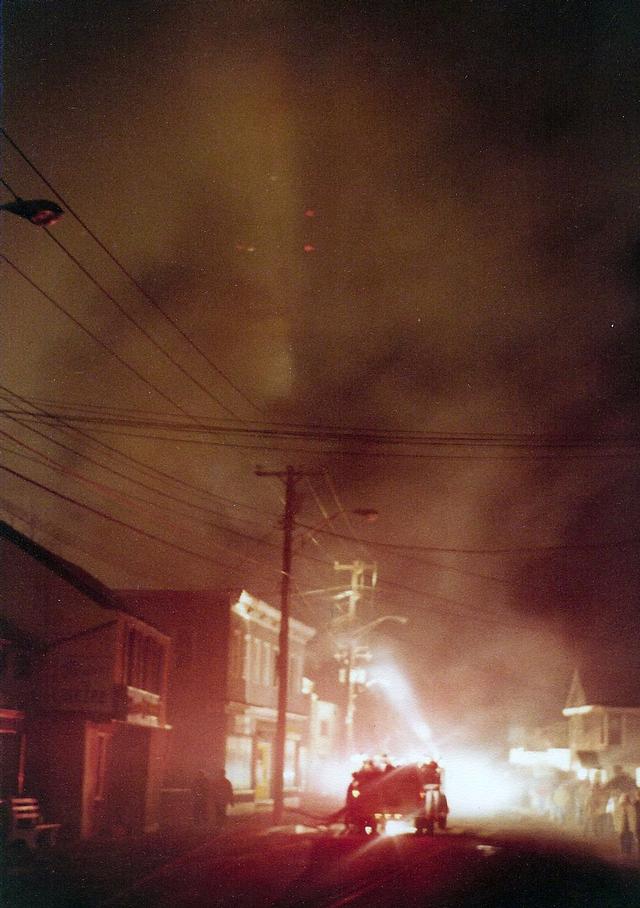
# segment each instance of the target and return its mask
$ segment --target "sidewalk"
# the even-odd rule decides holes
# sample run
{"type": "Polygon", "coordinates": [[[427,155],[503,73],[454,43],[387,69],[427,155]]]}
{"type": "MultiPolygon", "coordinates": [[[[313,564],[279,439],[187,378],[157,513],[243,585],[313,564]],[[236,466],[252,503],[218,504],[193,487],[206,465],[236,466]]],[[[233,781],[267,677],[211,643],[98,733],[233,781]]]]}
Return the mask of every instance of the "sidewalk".
{"type": "MultiPolygon", "coordinates": [[[[271,809],[228,817],[224,828],[188,826],[165,827],[155,832],[133,837],[97,839],[60,843],[53,847],[39,849],[25,861],[6,862],[0,885],[0,904],[9,908],[94,908],[117,893],[127,889],[135,882],[168,864],[175,866],[201,852],[205,854],[223,853],[241,845],[248,845],[253,835],[274,828],[271,809]]],[[[309,799],[298,809],[286,810],[283,823],[285,828],[298,824],[312,825],[330,813],[336,804],[319,799],[309,799]]]]}

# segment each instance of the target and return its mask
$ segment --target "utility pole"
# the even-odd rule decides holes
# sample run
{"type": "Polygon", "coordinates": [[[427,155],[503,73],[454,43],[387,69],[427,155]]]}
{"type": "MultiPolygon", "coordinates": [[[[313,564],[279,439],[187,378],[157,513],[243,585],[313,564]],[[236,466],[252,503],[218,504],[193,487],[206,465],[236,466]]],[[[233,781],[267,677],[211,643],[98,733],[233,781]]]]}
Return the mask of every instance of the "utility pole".
{"type": "Polygon", "coordinates": [[[295,510],[295,484],[300,478],[317,474],[295,470],[291,465],[283,471],[267,471],[259,468],[254,472],[261,477],[276,477],[283,480],[285,485],[285,502],[283,520],[283,540],[279,637],[277,719],[274,743],[274,752],[272,786],[273,804],[273,820],[275,825],[281,825],[284,812],[284,780],[289,664],[289,600],[292,559],[292,538],[295,510]]]}
{"type": "Polygon", "coordinates": [[[352,564],[341,564],[334,561],[334,571],[351,571],[351,579],[347,615],[343,616],[349,629],[349,635],[346,653],[344,659],[346,669],[345,740],[345,754],[348,759],[352,756],[354,744],[354,726],[356,691],[355,663],[357,657],[363,655],[355,645],[355,641],[351,633],[356,619],[357,605],[360,600],[365,584],[366,571],[371,571],[371,588],[375,587],[377,579],[377,564],[368,565],[356,559],[352,564]]]}

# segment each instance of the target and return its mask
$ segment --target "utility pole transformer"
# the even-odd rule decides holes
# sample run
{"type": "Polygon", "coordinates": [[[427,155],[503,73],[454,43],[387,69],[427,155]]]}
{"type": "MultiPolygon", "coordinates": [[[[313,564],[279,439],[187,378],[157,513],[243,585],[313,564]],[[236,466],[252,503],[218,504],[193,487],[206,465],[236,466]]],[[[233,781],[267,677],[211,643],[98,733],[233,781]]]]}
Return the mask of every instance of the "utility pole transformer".
{"type": "MultiPolygon", "coordinates": [[[[349,635],[346,653],[340,655],[344,660],[346,670],[345,739],[345,756],[350,760],[354,747],[354,722],[357,694],[356,690],[355,665],[357,654],[354,639],[349,635]]],[[[357,560],[350,564],[341,564],[334,561],[334,570],[339,571],[349,571],[351,575],[347,616],[343,616],[350,632],[354,629],[358,603],[365,587],[365,578],[367,570],[371,572],[371,589],[375,588],[377,580],[377,565],[373,564],[369,565],[357,560]]]]}

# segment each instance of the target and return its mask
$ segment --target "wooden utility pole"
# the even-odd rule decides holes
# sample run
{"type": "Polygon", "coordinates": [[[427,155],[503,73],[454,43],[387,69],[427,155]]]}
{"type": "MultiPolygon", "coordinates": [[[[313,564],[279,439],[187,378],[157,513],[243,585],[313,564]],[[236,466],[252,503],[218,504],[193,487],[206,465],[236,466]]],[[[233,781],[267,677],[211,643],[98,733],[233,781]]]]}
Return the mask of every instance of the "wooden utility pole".
{"type": "Polygon", "coordinates": [[[277,718],[274,748],[272,787],[274,825],[281,825],[284,813],[284,780],[289,664],[289,602],[292,560],[292,538],[295,510],[295,486],[299,478],[316,474],[296,470],[290,465],[283,471],[268,471],[256,468],[256,475],[263,477],[276,477],[283,480],[285,485],[285,502],[283,520],[283,540],[279,639],[277,718]]]}

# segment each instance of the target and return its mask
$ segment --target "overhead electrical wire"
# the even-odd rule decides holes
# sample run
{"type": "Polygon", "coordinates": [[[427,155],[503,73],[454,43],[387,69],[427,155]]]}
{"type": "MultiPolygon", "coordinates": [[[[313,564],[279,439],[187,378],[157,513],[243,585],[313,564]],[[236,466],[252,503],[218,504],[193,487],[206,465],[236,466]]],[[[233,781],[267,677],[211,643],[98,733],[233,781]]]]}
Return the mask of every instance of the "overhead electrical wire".
{"type": "Polygon", "coordinates": [[[187,548],[176,542],[169,542],[156,534],[144,530],[92,506],[57,491],[50,487],[4,465],[0,465],[0,470],[66,502],[81,508],[114,524],[132,531],[137,534],[174,550],[191,556],[210,565],[215,564],[226,569],[233,568],[230,564],[220,562],[202,553],[187,548]]]}
{"type": "MultiPolygon", "coordinates": [[[[190,548],[169,541],[101,510],[62,493],[24,474],[14,470],[4,464],[0,464],[1,470],[63,500],[82,508],[92,514],[117,524],[141,535],[209,563],[218,565],[226,570],[236,571],[248,561],[267,569],[269,573],[281,575],[282,571],[274,567],[272,562],[246,553],[239,553],[232,549],[213,542],[214,548],[239,556],[239,561],[236,565],[222,563],[190,548]]],[[[58,471],[82,481],[102,493],[110,494],[114,492],[119,500],[125,497],[118,490],[101,483],[97,483],[59,465],[55,465],[58,471]]],[[[299,600],[309,609],[313,609],[313,605],[309,602],[304,593],[299,587],[299,583],[294,578],[294,587],[299,600]]],[[[9,453],[42,465],[52,466],[51,458],[43,458],[50,463],[43,464],[42,461],[14,451],[9,451],[9,453]]],[[[264,539],[246,536],[244,538],[254,543],[272,545],[264,539]]],[[[181,528],[165,522],[165,527],[174,531],[181,528]]],[[[320,559],[312,559],[318,563],[320,559]]],[[[0,445],[0,449],[7,449],[0,445]]]]}
{"type": "Polygon", "coordinates": [[[135,367],[130,364],[97,335],[87,327],[52,296],[35,282],[10,259],[4,253],[0,253],[0,260],[5,262],[27,283],[61,312],[111,356],[115,358],[119,363],[149,388],[185,415],[189,416],[188,412],[179,404],[147,378],[135,367]]]}
{"type": "Polygon", "coordinates": [[[264,409],[256,404],[211,358],[193,339],[164,309],[157,301],[140,283],[90,227],[86,221],[76,212],[74,207],[59,192],[54,186],[36,166],[4,128],[0,127],[0,131],[6,140],[46,186],[51,190],[65,209],[80,225],[153,308],[160,312],[163,317],[180,335],[203,359],[211,369],[225,381],[242,399],[258,412],[264,414],[264,409]]]}
{"type": "Polygon", "coordinates": [[[197,427],[163,423],[160,428],[165,432],[178,434],[157,434],[150,432],[118,431],[119,427],[129,428],[138,424],[130,420],[43,412],[38,418],[52,424],[61,419],[74,423],[91,426],[93,431],[117,437],[169,443],[176,442],[185,445],[256,451],[271,451],[286,454],[326,455],[330,457],[353,457],[396,458],[418,460],[465,461],[526,461],[534,459],[579,459],[637,458],[640,454],[640,443],[634,443],[625,449],[610,450],[619,442],[594,440],[590,443],[583,441],[574,441],[560,444],[543,442],[536,444],[473,440],[468,442],[455,438],[425,439],[418,441],[387,437],[362,439],[345,434],[335,438],[336,445],[341,441],[341,447],[295,447],[291,445],[259,444],[213,440],[215,436],[252,435],[257,437],[280,438],[296,437],[314,446],[328,441],[324,434],[298,433],[288,429],[281,432],[256,428],[219,426],[197,427]],[[429,448],[465,447],[473,450],[469,453],[458,454],[415,451],[393,450],[406,447],[429,448]],[[522,453],[513,454],[476,452],[479,448],[518,448],[522,453]],[[347,445],[363,443],[376,445],[384,450],[353,449],[347,445]],[[187,437],[195,434],[209,437],[187,437]]]}
{"type": "MultiPolygon", "coordinates": [[[[382,546],[392,548],[400,548],[409,550],[414,551],[422,551],[453,552],[461,552],[466,554],[472,551],[475,553],[492,554],[497,553],[518,551],[519,552],[529,552],[533,550],[530,548],[523,548],[515,550],[474,550],[452,549],[447,549],[428,547],[430,548],[423,547],[394,545],[390,543],[385,544],[383,543],[378,544],[378,546],[382,546]]],[[[464,439],[460,438],[455,442],[453,441],[443,442],[436,439],[430,439],[429,443],[433,445],[442,444],[450,445],[457,444],[463,444],[468,446],[473,445],[482,444],[483,446],[492,445],[496,445],[505,446],[505,441],[490,441],[486,440],[486,438],[480,441],[476,439],[464,439]]],[[[390,441],[387,437],[386,439],[382,438],[378,440],[372,441],[369,435],[362,438],[358,438],[359,441],[363,441],[368,444],[416,444],[419,442],[412,441],[408,441],[403,438],[396,440],[390,441]]],[[[343,453],[350,454],[372,455],[375,456],[373,452],[342,452],[330,451],[324,453],[339,454],[343,453]]],[[[216,403],[218,403],[226,412],[231,413],[235,418],[236,415],[223,404],[216,399],[216,403]]],[[[349,538],[341,534],[333,533],[328,534],[337,537],[335,538],[343,539],[347,539],[349,538]]],[[[531,442],[526,442],[520,443],[516,446],[523,447],[532,447],[531,442]]],[[[9,138],[4,129],[2,131],[5,136],[14,146],[18,150],[20,154],[22,154],[13,141],[9,138]]],[[[73,259],[90,279],[93,279],[84,268],[81,264],[77,263],[75,259],[73,259]]],[[[554,447],[557,445],[551,445],[548,443],[542,443],[538,446],[545,448],[554,447]]],[[[248,446],[228,444],[224,446],[230,447],[243,448],[248,448],[248,446]]],[[[550,547],[553,548],[584,548],[584,546],[561,546],[559,547],[550,547]]],[[[578,447],[585,447],[584,442],[580,442],[576,443],[573,443],[573,446],[578,447]]],[[[600,443],[605,444],[620,443],[617,440],[613,442],[610,440],[606,440],[600,443]]],[[[82,226],[86,229],[89,234],[93,236],[89,230],[83,222],[78,219],[82,226]]],[[[292,449],[280,448],[272,448],[272,450],[289,451],[292,449]]],[[[227,434],[230,431],[228,427],[221,427],[220,431],[225,431],[227,434]]],[[[249,400],[248,401],[254,408],[260,412],[263,412],[249,400]]],[[[535,549],[535,551],[545,550],[549,550],[549,547],[544,547],[535,549]]],[[[174,401],[167,397],[166,400],[174,406],[176,406],[174,401]]],[[[614,454],[608,454],[603,456],[621,456],[618,452],[614,454]]],[[[181,411],[190,418],[195,419],[195,417],[193,417],[185,411],[181,411]]],[[[268,449],[263,447],[258,449],[256,446],[252,446],[251,449],[256,449],[263,450],[268,449]]],[[[61,199],[66,206],[67,210],[71,211],[70,206],[65,202],[61,199]]],[[[382,456],[399,456],[399,455],[386,453],[386,454],[382,456]]],[[[104,292],[108,292],[98,284],[95,284],[104,292]]],[[[566,443],[562,443],[557,446],[566,447],[566,443]]],[[[71,255],[65,247],[62,247],[67,254],[71,255]]],[[[192,376],[185,372],[191,380],[194,380],[192,376]]],[[[101,247],[109,254],[108,250],[103,246],[101,247]]],[[[120,452],[116,452],[121,456],[126,456],[120,452]]],[[[462,459],[461,458],[454,458],[447,458],[450,459],[462,459]]],[[[5,256],[5,260],[11,265],[10,261],[9,263],[5,256]]],[[[191,427],[191,431],[195,431],[193,427],[191,427]]],[[[53,241],[58,242],[55,237],[53,241]]],[[[178,365],[177,367],[181,369],[182,367],[178,365]]],[[[142,288],[138,287],[143,293],[142,288]]],[[[57,198],[61,198],[59,194],[57,198]]],[[[373,543],[374,547],[377,543],[373,543]]],[[[421,445],[425,442],[420,442],[421,445]]],[[[136,325],[137,328],[141,326],[136,325]]],[[[166,317],[165,313],[162,314],[166,317]]],[[[29,164],[28,159],[24,158],[26,159],[29,164]]],[[[597,456],[601,456],[603,455],[595,455],[597,456]]],[[[128,479],[127,481],[133,481],[128,479]]],[[[323,440],[328,440],[326,439],[320,439],[323,440]]],[[[521,458],[515,458],[518,459],[523,459],[521,458]]],[[[117,264],[117,260],[113,259],[115,260],[117,264]]],[[[91,440],[98,441],[93,439],[91,440]]],[[[236,418],[241,419],[237,417],[236,418]]]]}
{"type": "MultiPolygon", "coordinates": [[[[83,546],[80,540],[75,536],[72,540],[63,528],[44,521],[40,516],[36,523],[30,515],[21,512],[5,499],[0,498],[0,512],[4,511],[12,520],[25,527],[26,534],[34,541],[38,541],[34,537],[36,526],[38,531],[43,532],[57,544],[74,553],[79,553],[83,558],[88,557],[107,566],[112,570],[122,572],[123,568],[121,563],[105,557],[105,553],[101,551],[97,554],[89,550],[88,546],[83,546]]],[[[136,585],[132,576],[132,585],[136,585]]],[[[6,524],[11,522],[5,519],[6,524]]]]}
{"type": "MultiPolygon", "coordinates": [[[[468,432],[421,430],[407,430],[382,426],[372,428],[348,425],[231,419],[220,417],[208,424],[208,416],[193,414],[198,421],[198,431],[255,434],[262,432],[278,436],[288,433],[295,437],[327,438],[329,432],[336,437],[395,444],[462,445],[476,445],[539,447],[595,447],[622,444],[640,445],[640,435],[630,433],[610,435],[565,434],[544,432],[512,433],[496,432],[468,432]]],[[[70,418],[91,418],[99,422],[145,427],[197,431],[192,424],[176,424],[177,415],[170,413],[138,408],[131,408],[37,398],[31,398],[55,417],[57,410],[74,410],[79,412],[62,414],[70,418]]]]}
{"type": "MultiPolygon", "coordinates": [[[[162,537],[141,528],[56,490],[0,463],[0,470],[33,486],[59,499],[76,506],[92,514],[169,548],[192,557],[211,566],[216,565],[226,570],[236,570],[236,566],[218,560],[175,542],[170,542],[162,537]]],[[[463,603],[455,603],[451,600],[445,600],[448,606],[444,607],[433,602],[434,598],[442,601],[442,597],[435,597],[427,591],[417,589],[394,581],[385,580],[380,582],[380,586],[406,592],[423,597],[427,600],[431,611],[442,612],[448,615],[468,620],[500,624],[506,626],[503,618],[499,619],[493,614],[489,614],[474,607],[472,611],[468,611],[463,603]],[[459,609],[451,608],[455,605],[460,605],[459,609]]],[[[274,569],[269,562],[259,559],[251,559],[263,566],[267,566],[272,571],[281,575],[281,571],[274,569]]],[[[327,561],[303,555],[298,557],[328,566],[327,561]]],[[[239,563],[242,564],[247,559],[243,556],[239,563]]]]}
{"type": "MultiPolygon", "coordinates": [[[[153,347],[161,353],[171,364],[175,368],[191,381],[220,408],[231,416],[238,418],[236,414],[214,395],[196,378],[185,369],[172,354],[145,329],[91,273],[69,249],[48,229],[44,227],[44,232],[48,237],[104,296],[113,304],[123,317],[139,331],[153,347]]],[[[187,410],[166,396],[164,397],[185,415],[192,418],[187,410]]],[[[18,271],[16,266],[3,256],[7,262],[18,271]]],[[[5,183],[12,193],[17,196],[13,190],[5,183]]],[[[25,273],[19,272],[26,279],[25,273]]],[[[31,286],[36,286],[33,281],[31,286]]]]}
{"type": "MultiPolygon", "coordinates": [[[[612,549],[636,545],[640,543],[640,537],[633,537],[628,539],[609,542],[581,543],[570,543],[533,546],[483,548],[471,548],[430,546],[422,544],[412,544],[372,541],[368,542],[371,547],[399,551],[408,551],[476,555],[528,554],[540,552],[575,550],[595,550],[612,549]]],[[[333,530],[326,528],[311,527],[306,524],[298,524],[307,529],[312,529],[318,533],[349,541],[351,537],[333,530]]]]}
{"type": "MultiPolygon", "coordinates": [[[[67,310],[5,255],[0,253],[0,258],[6,262],[25,280],[35,289],[39,291],[45,298],[74,322],[79,327],[137,377],[150,387],[166,401],[185,416],[197,425],[198,420],[188,410],[146,378],[136,369],[67,310]]],[[[81,271],[116,307],[126,319],[131,323],[180,371],[192,381],[226,412],[241,422],[244,420],[215,397],[196,379],[160,344],[141,326],[93,276],[71,252],[55,237],[45,227],[45,231],[50,238],[77,266],[81,271]]]]}
{"type": "Polygon", "coordinates": [[[210,435],[244,435],[278,439],[287,438],[315,441],[345,441],[376,445],[390,445],[440,447],[496,447],[538,449],[551,449],[596,448],[623,445],[640,449],[640,436],[603,436],[597,437],[534,435],[513,435],[494,433],[461,433],[407,432],[389,429],[370,430],[362,428],[278,423],[270,424],[244,421],[243,425],[207,421],[205,417],[191,416],[197,423],[178,423],[166,416],[128,416],[106,408],[93,407],[91,413],[58,413],[49,406],[47,411],[52,421],[63,416],[70,421],[112,428],[127,428],[163,430],[167,432],[210,435]]]}
{"type": "Polygon", "coordinates": [[[167,491],[148,484],[107,464],[102,463],[89,455],[74,448],[36,429],[16,417],[5,415],[6,418],[45,440],[94,465],[103,470],[119,477],[127,482],[145,489],[179,504],[205,514],[247,522],[257,526],[257,522],[239,515],[228,515],[203,505],[191,502],[186,499],[174,495],[167,491]]]}
{"type": "MultiPolygon", "coordinates": [[[[125,319],[137,329],[146,339],[149,343],[165,357],[167,361],[226,413],[235,418],[239,418],[235,412],[228,407],[218,398],[198,379],[187,370],[182,365],[165,346],[155,339],[151,333],[147,331],[83,265],[71,251],[49,230],[45,229],[46,234],[94,285],[117,309],[125,319]]],[[[195,420],[187,410],[179,406],[180,411],[195,420]]]]}
{"type": "MultiPolygon", "coordinates": [[[[252,444],[183,437],[177,437],[147,433],[120,431],[89,422],[94,432],[118,438],[127,438],[145,441],[157,441],[202,447],[223,448],[264,452],[268,451],[286,454],[323,455],[334,458],[338,457],[373,458],[395,458],[416,460],[455,461],[526,462],[532,460],[592,460],[614,458],[637,458],[640,454],[640,450],[573,453],[542,453],[538,451],[531,451],[516,455],[475,453],[463,454],[427,454],[420,452],[409,452],[393,450],[356,450],[346,447],[318,448],[268,444],[252,444]]],[[[38,418],[53,425],[59,417],[52,418],[50,414],[38,418]]],[[[318,443],[316,439],[308,439],[313,445],[318,443]]]]}
{"type": "MultiPolygon", "coordinates": [[[[60,424],[70,432],[83,438],[109,453],[132,464],[143,473],[169,481],[181,488],[191,492],[218,500],[237,508],[253,511],[272,519],[277,519],[277,515],[271,514],[256,506],[223,496],[190,483],[179,477],[146,463],[138,458],[117,448],[63,420],[58,420],[54,428],[60,432],[60,424]]],[[[35,410],[41,415],[46,415],[46,411],[42,410],[32,399],[24,397],[0,384],[0,390],[35,410]]],[[[29,416],[34,415],[23,409],[18,411],[20,415],[29,416]]],[[[76,451],[77,456],[82,456],[80,452],[76,451]]]]}
{"type": "Polygon", "coordinates": [[[440,605],[432,600],[442,597],[434,597],[428,592],[394,581],[381,579],[377,582],[382,589],[410,593],[414,598],[408,602],[403,602],[403,609],[410,608],[423,611],[428,608],[429,612],[439,614],[449,618],[484,624],[498,625],[506,631],[515,630],[529,631],[535,633],[539,633],[541,625],[529,624],[513,620],[513,614],[507,614],[488,613],[483,610],[479,610],[473,605],[466,607],[464,603],[456,603],[452,600],[444,600],[451,603],[451,608],[447,605],[440,605]],[[423,600],[421,605],[420,599],[414,597],[419,597],[423,600]],[[457,604],[461,608],[453,608],[457,604]]]}
{"type": "MultiPolygon", "coordinates": [[[[376,549],[383,549],[392,551],[442,553],[449,553],[471,555],[526,554],[545,551],[613,548],[636,544],[639,540],[634,539],[608,543],[578,544],[562,544],[546,546],[529,546],[502,548],[474,548],[427,546],[423,544],[410,544],[374,541],[369,540],[365,543],[356,537],[356,541],[376,549]]],[[[327,527],[319,527],[308,524],[297,522],[299,528],[345,541],[351,541],[352,537],[337,532],[327,527]]],[[[237,535],[246,536],[237,531],[227,530],[237,535]]],[[[328,513],[324,508],[323,517],[328,513]]]]}
{"type": "MultiPolygon", "coordinates": [[[[183,519],[194,520],[210,529],[216,529],[222,532],[255,542],[259,541],[263,544],[273,548],[279,548],[275,544],[260,540],[255,537],[249,536],[231,528],[223,527],[204,518],[191,515],[180,514],[162,504],[121,489],[117,489],[113,486],[94,480],[80,473],[65,466],[52,458],[4,431],[0,429],[0,436],[7,438],[26,450],[36,455],[40,459],[35,461],[41,465],[48,466],[62,474],[69,476],[80,482],[108,495],[115,496],[125,504],[136,501],[150,507],[170,513],[183,519]]],[[[222,546],[211,540],[211,545],[228,551],[227,546],[222,546]]],[[[16,452],[12,452],[15,456],[26,457],[26,455],[16,452]]],[[[32,461],[35,459],[29,456],[28,459],[32,461]]]]}

